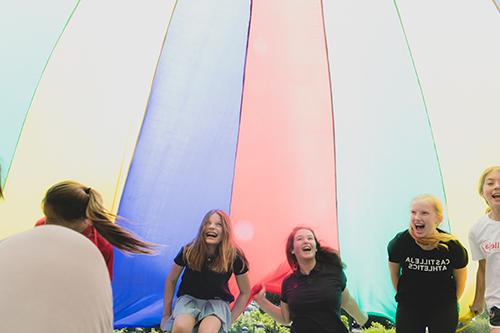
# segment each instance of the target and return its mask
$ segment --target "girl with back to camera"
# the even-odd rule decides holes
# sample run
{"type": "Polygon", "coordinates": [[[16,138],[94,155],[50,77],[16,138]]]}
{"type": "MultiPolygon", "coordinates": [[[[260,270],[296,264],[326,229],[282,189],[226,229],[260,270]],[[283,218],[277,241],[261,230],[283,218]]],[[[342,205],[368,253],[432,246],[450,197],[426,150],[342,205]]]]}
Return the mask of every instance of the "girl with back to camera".
{"type": "Polygon", "coordinates": [[[154,253],[153,244],[141,240],[131,233],[114,223],[117,216],[109,212],[102,204],[102,197],[96,190],[74,181],[63,181],[54,185],[48,189],[42,202],[43,210],[45,217],[38,221],[36,226],[47,224],[51,224],[63,226],[78,232],[85,236],[96,245],[103,255],[111,278],[112,278],[113,260],[113,246],[120,250],[130,253],[143,254],[150,254],[154,253]]]}
{"type": "Polygon", "coordinates": [[[471,249],[471,255],[474,260],[479,260],[479,264],[476,277],[476,290],[473,303],[470,307],[472,312],[479,315],[483,310],[485,301],[488,310],[490,314],[490,323],[491,333],[500,333],[500,166],[493,166],[484,170],[480,177],[478,192],[485,201],[487,205],[486,214],[479,219],[471,228],[469,234],[469,241],[471,249]]]}
{"type": "Polygon", "coordinates": [[[358,308],[356,301],[350,295],[346,287],[347,278],[343,270],[343,265],[340,258],[334,250],[320,245],[313,230],[308,227],[295,227],[288,237],[286,245],[286,255],[293,272],[283,280],[282,285],[280,306],[275,305],[265,298],[265,289],[263,288],[255,295],[254,299],[264,311],[277,321],[287,325],[291,324],[291,333],[348,333],[347,329],[340,318],[340,307],[345,310],[361,325],[366,325],[368,321],[368,316],[358,308]]]}
{"type": "Polygon", "coordinates": [[[437,228],[443,218],[443,211],[441,203],[436,197],[429,195],[422,195],[413,199],[410,209],[410,221],[409,228],[397,234],[388,244],[389,266],[392,283],[397,292],[396,299],[398,303],[396,317],[396,332],[401,333],[424,333],[427,326],[429,333],[451,333],[456,331],[458,320],[458,307],[457,302],[464,290],[466,278],[468,258],[466,250],[454,236],[437,228]]]}
{"type": "Polygon", "coordinates": [[[248,264],[243,253],[233,242],[230,221],[226,213],[221,210],[211,210],[205,215],[200,226],[197,237],[193,241],[182,248],[174,259],[174,263],[165,283],[164,306],[160,327],[165,330],[174,333],[191,333],[194,329],[201,333],[227,333],[233,321],[234,322],[244,309],[250,295],[250,285],[247,272],[248,264]],[[228,289],[228,280],[234,272],[239,290],[239,294],[231,311],[228,305],[235,299],[228,289]],[[178,291],[175,305],[172,312],[172,301],[176,283],[182,271],[185,271],[178,291]]]}

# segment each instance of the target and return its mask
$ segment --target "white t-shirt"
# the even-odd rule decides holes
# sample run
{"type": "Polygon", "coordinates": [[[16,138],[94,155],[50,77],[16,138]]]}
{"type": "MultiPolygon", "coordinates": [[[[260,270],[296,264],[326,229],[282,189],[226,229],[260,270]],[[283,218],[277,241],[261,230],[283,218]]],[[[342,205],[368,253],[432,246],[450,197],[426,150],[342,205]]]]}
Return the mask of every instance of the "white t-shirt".
{"type": "Polygon", "coordinates": [[[83,235],[68,228],[52,225],[45,225],[14,235],[0,242],[0,332],[74,333],[113,333],[112,291],[109,276],[104,259],[95,245],[83,235]]]}
{"type": "Polygon", "coordinates": [[[486,265],[485,280],[486,287],[485,294],[485,298],[488,309],[490,309],[495,306],[500,308],[500,221],[493,220],[486,215],[480,218],[472,227],[469,232],[469,239],[471,250],[471,255],[473,260],[477,260],[486,259],[486,265]]]}

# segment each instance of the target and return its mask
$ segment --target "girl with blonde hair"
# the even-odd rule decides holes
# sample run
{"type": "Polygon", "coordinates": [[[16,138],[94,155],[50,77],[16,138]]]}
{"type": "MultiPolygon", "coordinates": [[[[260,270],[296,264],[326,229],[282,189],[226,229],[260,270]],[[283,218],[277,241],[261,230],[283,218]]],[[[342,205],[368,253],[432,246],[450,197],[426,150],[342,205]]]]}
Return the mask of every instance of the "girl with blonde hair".
{"type": "Polygon", "coordinates": [[[455,332],[458,321],[457,303],[464,291],[466,278],[468,258],[467,251],[454,236],[439,229],[438,225],[443,221],[443,211],[441,203],[436,197],[429,195],[420,195],[412,200],[410,211],[410,219],[409,228],[397,234],[388,244],[389,266],[392,283],[397,292],[396,299],[398,303],[396,315],[396,332],[401,333],[424,333],[427,327],[429,332],[450,333],[455,332]]]}
{"type": "Polygon", "coordinates": [[[472,312],[477,314],[483,311],[485,302],[490,315],[490,321],[491,333],[500,333],[500,166],[492,166],[483,171],[480,177],[478,189],[479,194],[485,201],[487,205],[486,212],[471,228],[469,232],[469,241],[471,249],[471,255],[473,260],[478,260],[479,262],[476,278],[476,290],[473,303],[470,307],[472,312]]]}
{"type": "Polygon", "coordinates": [[[248,277],[248,264],[242,250],[238,248],[233,241],[230,220],[227,214],[221,210],[211,210],[204,217],[200,226],[197,237],[190,243],[181,248],[174,260],[174,264],[165,282],[164,307],[160,328],[175,333],[192,332],[194,327],[199,333],[227,333],[233,321],[234,322],[244,309],[250,295],[250,285],[248,277]],[[231,311],[228,305],[235,299],[228,288],[228,280],[234,272],[239,290],[239,294],[231,311]],[[172,312],[172,301],[175,288],[178,278],[184,270],[183,277],[177,293],[177,299],[172,312]]]}

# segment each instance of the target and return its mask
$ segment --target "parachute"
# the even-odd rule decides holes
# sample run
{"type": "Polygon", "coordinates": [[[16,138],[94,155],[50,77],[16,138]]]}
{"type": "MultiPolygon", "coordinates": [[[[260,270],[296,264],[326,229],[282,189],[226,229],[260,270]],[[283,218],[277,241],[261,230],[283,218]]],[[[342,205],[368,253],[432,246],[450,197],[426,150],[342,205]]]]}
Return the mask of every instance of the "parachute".
{"type": "MultiPolygon", "coordinates": [[[[441,198],[447,209],[443,229],[450,230],[466,245],[468,227],[483,213],[484,205],[474,189],[480,172],[489,165],[498,164],[498,101],[500,44],[494,42],[499,30],[498,11],[493,2],[460,3],[449,1],[302,1],[280,0],[213,1],[171,0],[142,2],[49,0],[42,3],[30,1],[30,7],[12,1],[0,12],[2,53],[0,85],[0,160],[6,199],[0,203],[0,239],[29,228],[41,215],[40,202],[45,190],[56,181],[73,178],[100,191],[111,210],[126,218],[123,225],[147,240],[161,245],[158,256],[127,256],[116,252],[113,286],[116,327],[157,325],[161,318],[164,279],[180,246],[194,238],[202,218],[207,210],[219,208],[230,212],[237,242],[249,258],[251,284],[269,281],[272,290],[280,288],[277,280],[286,270],[284,245],[289,232],[298,224],[312,227],[323,242],[339,250],[345,264],[349,290],[364,310],[393,318],[395,311],[394,293],[388,273],[386,246],[395,233],[407,227],[409,202],[418,194],[431,193],[441,198]]],[[[463,310],[472,298],[475,267],[472,263],[463,310]]]]}

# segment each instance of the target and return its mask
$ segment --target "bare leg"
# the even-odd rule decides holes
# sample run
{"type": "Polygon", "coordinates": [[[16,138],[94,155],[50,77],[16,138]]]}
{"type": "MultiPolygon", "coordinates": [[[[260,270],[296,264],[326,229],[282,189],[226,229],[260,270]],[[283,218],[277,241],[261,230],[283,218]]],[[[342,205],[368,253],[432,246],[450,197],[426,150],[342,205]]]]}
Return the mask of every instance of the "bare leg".
{"type": "Polygon", "coordinates": [[[194,327],[196,323],[195,319],[193,316],[185,314],[181,314],[176,317],[172,328],[172,333],[192,333],[194,327]]]}
{"type": "Polygon", "coordinates": [[[215,333],[219,332],[220,329],[222,324],[219,318],[213,315],[211,315],[206,317],[202,320],[198,329],[198,333],[215,333]]]}

